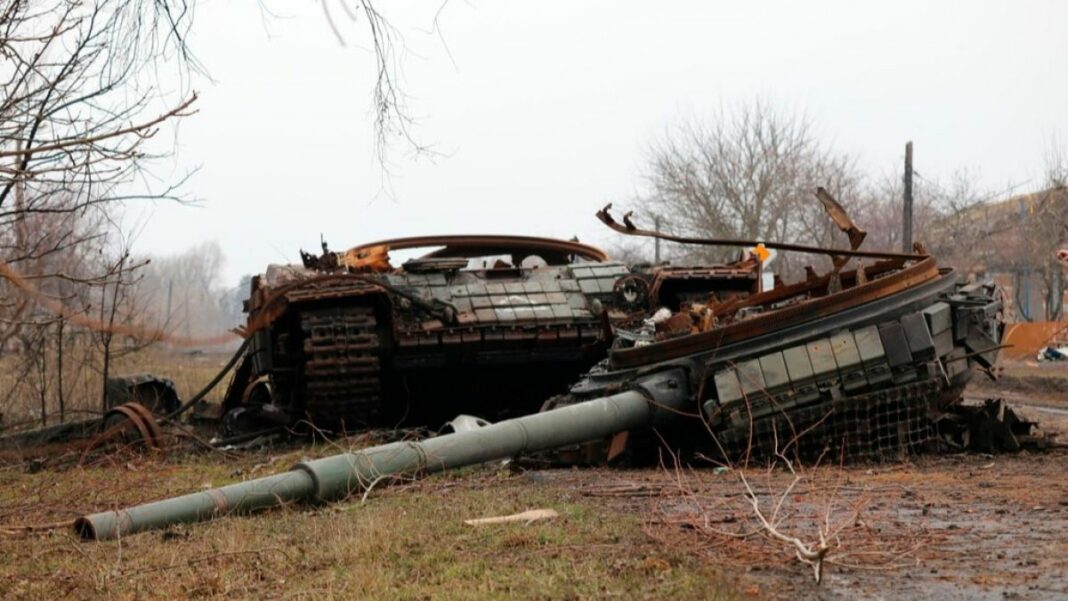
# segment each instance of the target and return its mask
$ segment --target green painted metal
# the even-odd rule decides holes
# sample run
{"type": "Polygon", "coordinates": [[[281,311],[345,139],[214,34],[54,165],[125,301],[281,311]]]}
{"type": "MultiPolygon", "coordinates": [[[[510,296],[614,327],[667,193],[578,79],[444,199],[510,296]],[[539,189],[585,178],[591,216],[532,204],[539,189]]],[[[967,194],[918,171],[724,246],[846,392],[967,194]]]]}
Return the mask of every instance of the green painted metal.
{"type": "Polygon", "coordinates": [[[605,438],[615,433],[647,426],[659,414],[658,405],[678,410],[689,395],[680,371],[655,374],[643,382],[641,388],[494,424],[474,430],[445,435],[420,441],[398,442],[300,463],[289,472],[120,510],[87,515],[76,520],[74,528],[83,539],[108,540],[173,524],[203,521],[232,514],[239,514],[298,501],[334,501],[367,489],[380,480],[398,477],[411,477],[605,438]]]}

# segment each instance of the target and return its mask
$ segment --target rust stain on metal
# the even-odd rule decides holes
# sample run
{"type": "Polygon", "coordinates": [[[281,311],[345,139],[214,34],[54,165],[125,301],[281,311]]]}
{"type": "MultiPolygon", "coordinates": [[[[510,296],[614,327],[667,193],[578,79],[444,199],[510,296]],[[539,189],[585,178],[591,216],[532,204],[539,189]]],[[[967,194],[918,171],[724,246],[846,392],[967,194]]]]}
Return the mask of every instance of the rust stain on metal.
{"type": "Polygon", "coordinates": [[[551,264],[563,264],[568,262],[568,257],[575,256],[589,261],[602,262],[610,258],[602,249],[576,242],[525,236],[481,235],[444,235],[401,238],[374,242],[357,246],[341,253],[335,253],[328,250],[324,244],[323,255],[318,257],[302,252],[305,267],[322,270],[343,269],[380,273],[389,271],[394,268],[389,261],[389,252],[417,248],[444,247],[428,254],[424,258],[447,258],[486,255],[539,255],[551,264]]]}
{"type": "Polygon", "coordinates": [[[648,237],[685,244],[703,246],[717,246],[750,248],[762,243],[768,249],[834,256],[892,259],[914,259],[927,255],[925,254],[835,249],[787,243],[742,239],[701,238],[671,235],[653,230],[639,229],[630,218],[631,213],[627,213],[622,224],[616,221],[609,212],[613,204],[609,203],[595,215],[606,225],[617,232],[629,235],[648,237]]]}
{"type": "Polygon", "coordinates": [[[90,420],[7,436],[0,440],[0,462],[22,462],[32,460],[48,461],[66,456],[78,456],[82,462],[91,454],[120,447],[160,452],[165,450],[165,438],[155,416],[140,403],[130,402],[111,408],[100,420],[90,420]]]}
{"type": "Polygon", "coordinates": [[[857,250],[865,239],[867,232],[855,224],[845,210],[824,187],[818,187],[816,191],[816,195],[834,223],[848,236],[850,242],[851,250],[857,250]]]}
{"type": "Polygon", "coordinates": [[[153,451],[162,451],[164,447],[163,440],[163,435],[154,415],[143,406],[135,402],[131,402],[111,408],[104,416],[102,422],[104,431],[89,441],[83,453],[83,457],[92,450],[122,440],[145,448],[153,451]],[[136,436],[131,438],[126,434],[132,430],[136,432],[136,436]]]}
{"type": "MultiPolygon", "coordinates": [[[[655,347],[642,347],[618,350],[611,353],[612,366],[623,368],[642,364],[654,359],[663,360],[679,357],[769,332],[797,323],[815,320],[821,317],[888,296],[939,276],[935,259],[928,257],[906,268],[876,280],[844,290],[827,298],[804,298],[819,288],[826,288],[829,280],[827,275],[814,282],[804,282],[800,289],[790,286],[751,296],[735,306],[735,311],[748,307],[757,307],[793,301],[791,305],[747,319],[735,322],[713,330],[667,341],[655,347]]],[[[855,277],[854,273],[844,273],[843,278],[855,277]]]]}

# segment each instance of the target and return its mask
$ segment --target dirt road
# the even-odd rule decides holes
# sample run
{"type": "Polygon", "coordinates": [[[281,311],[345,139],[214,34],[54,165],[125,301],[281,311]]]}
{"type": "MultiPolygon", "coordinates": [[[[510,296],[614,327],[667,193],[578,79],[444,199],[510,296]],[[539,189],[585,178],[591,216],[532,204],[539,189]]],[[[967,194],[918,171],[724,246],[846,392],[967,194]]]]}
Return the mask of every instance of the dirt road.
{"type": "Polygon", "coordinates": [[[797,561],[792,546],[769,538],[756,519],[740,473],[649,471],[541,472],[537,477],[549,485],[600,500],[616,511],[647,516],[647,534],[665,545],[688,548],[707,559],[725,566],[741,590],[757,598],[876,599],[1055,599],[1068,597],[1068,477],[1068,453],[1061,451],[1038,455],[1026,454],[992,457],[969,455],[924,459],[902,465],[830,467],[805,472],[789,494],[781,496],[794,479],[786,472],[751,471],[746,476],[768,518],[781,497],[779,531],[811,543],[818,539],[818,525],[828,523],[835,532],[821,586],[815,585],[812,568],[797,561]]]}

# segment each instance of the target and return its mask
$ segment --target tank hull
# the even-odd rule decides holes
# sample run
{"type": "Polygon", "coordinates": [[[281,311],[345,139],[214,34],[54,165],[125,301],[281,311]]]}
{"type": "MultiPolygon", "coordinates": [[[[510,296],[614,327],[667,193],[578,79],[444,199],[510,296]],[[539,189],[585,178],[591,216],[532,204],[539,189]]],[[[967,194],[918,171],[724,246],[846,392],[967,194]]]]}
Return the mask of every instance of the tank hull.
{"type": "Polygon", "coordinates": [[[387,241],[321,257],[306,257],[306,266],[273,266],[254,280],[247,304],[249,348],[225,396],[223,413],[284,423],[307,420],[321,428],[351,431],[373,426],[424,425],[436,427],[458,413],[473,413],[496,421],[536,411],[547,397],[560,394],[608,352],[612,326],[640,322],[663,304],[677,308],[689,299],[749,295],[760,291],[760,264],[755,261],[697,267],[629,266],[575,243],[542,240],[519,247],[504,237],[445,237],[387,241]],[[396,268],[384,263],[387,248],[437,243],[446,245],[396,268]],[[470,254],[503,251],[511,260],[479,263],[470,254]],[[522,264],[535,251],[546,257],[545,264],[522,264]]]}
{"type": "MultiPolygon", "coordinates": [[[[976,371],[990,368],[996,359],[1001,337],[1001,293],[992,285],[962,285],[953,270],[937,269],[930,258],[897,272],[898,278],[874,281],[734,324],[735,333],[721,330],[614,353],[575,385],[567,395],[550,400],[546,409],[596,397],[642,378],[643,374],[668,369],[685,369],[697,386],[688,412],[703,419],[676,421],[674,436],[688,450],[730,461],[757,456],[772,456],[785,451],[811,457],[828,452],[857,459],[879,459],[929,450],[939,445],[938,422],[960,403],[962,390],[976,371]]],[[[640,439],[632,443],[628,454],[635,459],[655,457],[655,445],[642,445],[640,439]]],[[[608,442],[597,452],[586,451],[582,456],[608,459],[608,442]]]]}

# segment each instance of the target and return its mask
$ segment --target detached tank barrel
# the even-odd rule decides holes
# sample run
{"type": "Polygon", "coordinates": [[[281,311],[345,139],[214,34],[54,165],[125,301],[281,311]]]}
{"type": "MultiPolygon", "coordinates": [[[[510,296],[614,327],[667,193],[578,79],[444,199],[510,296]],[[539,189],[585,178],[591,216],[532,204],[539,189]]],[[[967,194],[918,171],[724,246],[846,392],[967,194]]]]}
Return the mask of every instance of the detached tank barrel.
{"type": "Polygon", "coordinates": [[[680,369],[648,376],[633,390],[489,425],[475,430],[445,435],[416,442],[397,442],[301,463],[285,473],[119,510],[90,514],[77,519],[73,528],[82,539],[107,540],[175,524],[203,521],[231,514],[239,514],[299,501],[334,501],[367,489],[379,480],[403,476],[410,477],[602,439],[615,433],[647,426],[660,416],[682,408],[689,396],[685,375],[680,369]]]}

